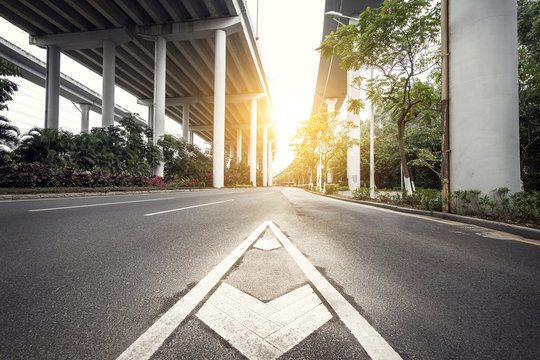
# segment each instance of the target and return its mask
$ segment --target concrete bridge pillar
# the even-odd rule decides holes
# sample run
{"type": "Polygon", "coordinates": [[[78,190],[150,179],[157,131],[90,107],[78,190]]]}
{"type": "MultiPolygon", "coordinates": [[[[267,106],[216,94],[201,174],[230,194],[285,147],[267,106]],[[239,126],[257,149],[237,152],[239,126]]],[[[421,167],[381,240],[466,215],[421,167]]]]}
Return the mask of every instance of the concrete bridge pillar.
{"type": "Polygon", "coordinates": [[[268,128],[264,126],[263,131],[263,144],[262,148],[263,152],[262,161],[262,183],[263,187],[267,187],[268,166],[268,128]]]}
{"type": "Polygon", "coordinates": [[[46,92],[45,124],[45,128],[59,129],[59,106],[60,74],[60,49],[57,47],[52,45],[47,47],[47,57],[46,92]]]}
{"type": "MultiPolygon", "coordinates": [[[[154,137],[153,141],[156,146],[160,137],[164,135],[165,114],[166,78],[166,45],[167,41],[162,37],[157,37],[155,44],[154,75],[154,91],[153,108],[154,112],[153,117],[154,129],[153,133],[154,137]]],[[[160,162],[155,166],[154,175],[160,176],[164,176],[164,163],[160,162]]]]}
{"type": "Polygon", "coordinates": [[[224,157],[225,135],[225,94],[226,72],[226,32],[223,30],[216,30],[215,37],[215,60],[214,83],[214,106],[213,161],[213,186],[217,188],[224,188],[224,157]]]}
{"type": "Polygon", "coordinates": [[[513,192],[520,191],[518,80],[517,25],[517,5],[515,1],[501,0],[449,1],[449,71],[450,191],[479,189],[485,194],[496,188],[507,187],[513,192]]]}
{"type": "Polygon", "coordinates": [[[241,162],[242,158],[242,130],[243,129],[239,128],[237,130],[237,143],[236,147],[237,155],[237,165],[241,162]]]}
{"type": "Polygon", "coordinates": [[[273,185],[273,181],[272,172],[273,172],[272,165],[273,159],[272,146],[272,142],[268,142],[268,186],[272,186],[273,185]]]}
{"type": "Polygon", "coordinates": [[[183,121],[182,123],[183,139],[187,142],[191,144],[189,133],[190,132],[189,127],[190,129],[190,104],[183,104],[182,107],[183,114],[182,115],[183,121]]]}
{"type": "Polygon", "coordinates": [[[250,145],[249,158],[250,176],[250,180],[253,186],[257,186],[256,179],[256,166],[257,162],[256,158],[257,142],[257,100],[253,99],[251,102],[251,112],[250,135],[250,145]]]}
{"type": "Polygon", "coordinates": [[[102,111],[102,125],[104,128],[114,125],[114,106],[115,102],[114,98],[115,76],[115,60],[116,44],[110,40],[103,40],[103,70],[102,74],[103,88],[102,111]]]}
{"type": "Polygon", "coordinates": [[[81,105],[80,103],[81,117],[81,132],[84,133],[88,133],[89,131],[89,118],[90,104],[82,103],[81,105]]]}

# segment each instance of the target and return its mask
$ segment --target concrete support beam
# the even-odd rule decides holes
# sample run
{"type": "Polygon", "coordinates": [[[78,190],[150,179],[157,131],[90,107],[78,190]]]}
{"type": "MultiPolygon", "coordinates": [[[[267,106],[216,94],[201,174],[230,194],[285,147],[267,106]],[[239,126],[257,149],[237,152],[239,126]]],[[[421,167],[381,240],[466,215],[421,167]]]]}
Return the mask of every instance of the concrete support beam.
{"type": "Polygon", "coordinates": [[[53,46],[47,46],[47,58],[46,91],[45,128],[59,129],[59,113],[60,69],[60,48],[53,46]]]}
{"type": "Polygon", "coordinates": [[[263,144],[262,148],[263,148],[262,170],[262,177],[263,177],[262,181],[263,187],[267,187],[268,167],[268,128],[265,127],[263,130],[263,144]]]}
{"type": "MultiPolygon", "coordinates": [[[[187,104],[195,104],[201,102],[207,102],[211,103],[215,100],[213,95],[204,95],[202,96],[194,96],[174,97],[170,97],[166,98],[166,106],[177,106],[187,104]]],[[[226,103],[237,103],[249,101],[255,99],[259,99],[265,97],[265,93],[250,93],[246,94],[232,94],[226,95],[226,103]]],[[[138,99],[137,103],[141,105],[148,105],[152,103],[152,99],[138,99]]]]}
{"type": "Polygon", "coordinates": [[[84,103],[80,104],[81,116],[81,133],[88,133],[89,131],[89,114],[91,106],[91,104],[87,104],[84,103]]]}
{"type": "Polygon", "coordinates": [[[235,16],[231,17],[217,18],[212,19],[187,22],[180,22],[141,26],[137,26],[137,34],[144,38],[162,37],[169,41],[175,41],[211,38],[216,31],[223,31],[226,35],[234,33],[242,29],[242,25],[240,16],[235,16]]]}
{"type": "Polygon", "coordinates": [[[182,107],[183,114],[182,132],[183,130],[183,138],[186,142],[191,143],[190,140],[189,134],[190,130],[190,105],[185,103],[182,107]]]}
{"type": "Polygon", "coordinates": [[[237,165],[241,162],[242,158],[242,129],[237,129],[237,143],[236,147],[237,155],[237,165]]]}
{"type": "Polygon", "coordinates": [[[215,30],[215,49],[214,82],[214,122],[213,145],[213,186],[217,188],[224,188],[224,156],[225,134],[225,94],[226,72],[226,32],[223,30],[215,30]]]}
{"type": "MultiPolygon", "coordinates": [[[[158,37],[155,42],[154,74],[154,113],[153,117],[154,125],[154,144],[156,145],[160,137],[164,135],[165,111],[165,101],[166,79],[166,41],[164,38],[158,37]]],[[[155,166],[154,174],[158,176],[164,176],[164,163],[161,162],[155,166]]]]}
{"type": "Polygon", "coordinates": [[[114,125],[114,111],[115,103],[114,98],[115,76],[115,60],[116,44],[112,41],[106,39],[103,43],[103,68],[102,79],[103,83],[102,116],[102,127],[105,128],[114,125]]]}
{"type": "Polygon", "coordinates": [[[111,41],[117,44],[120,44],[128,42],[132,40],[132,35],[127,28],[122,28],[91,31],[63,33],[44,35],[30,36],[30,44],[42,47],[49,47],[51,45],[63,50],[77,50],[103,47],[103,41],[111,41]]]}
{"type": "Polygon", "coordinates": [[[249,163],[250,171],[250,180],[253,186],[256,186],[256,166],[257,130],[257,100],[252,100],[251,102],[250,137],[249,163]]]}
{"type": "Polygon", "coordinates": [[[450,191],[480,189],[485,195],[497,188],[505,187],[514,192],[520,191],[519,116],[518,92],[517,5],[515,1],[499,0],[478,0],[474,1],[449,1],[449,95],[450,191]]]}

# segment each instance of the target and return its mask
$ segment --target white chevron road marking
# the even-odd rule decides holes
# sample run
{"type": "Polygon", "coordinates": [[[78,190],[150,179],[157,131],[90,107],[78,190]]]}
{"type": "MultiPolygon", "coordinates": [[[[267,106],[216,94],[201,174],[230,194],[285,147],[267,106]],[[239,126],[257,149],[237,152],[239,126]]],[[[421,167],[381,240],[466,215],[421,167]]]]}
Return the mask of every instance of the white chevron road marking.
{"type": "Polygon", "coordinates": [[[198,317],[245,356],[251,360],[269,360],[277,358],[292,348],[333,317],[308,284],[280,297],[266,304],[251,296],[227,284],[223,283],[197,313],[198,317]]]}

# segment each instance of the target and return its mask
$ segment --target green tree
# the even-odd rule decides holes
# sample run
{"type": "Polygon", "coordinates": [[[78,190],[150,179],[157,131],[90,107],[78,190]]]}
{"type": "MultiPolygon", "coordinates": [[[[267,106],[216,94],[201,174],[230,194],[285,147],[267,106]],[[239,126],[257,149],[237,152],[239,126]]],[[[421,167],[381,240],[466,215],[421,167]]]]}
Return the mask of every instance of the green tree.
{"type": "MultiPolygon", "coordinates": [[[[385,0],[380,8],[373,9],[369,8],[360,15],[357,24],[340,27],[336,32],[331,34],[323,41],[318,49],[326,59],[336,55],[342,59],[340,66],[346,70],[375,69],[376,73],[373,79],[356,78],[354,82],[357,86],[361,86],[366,90],[367,98],[390,113],[397,126],[397,137],[400,157],[407,193],[412,193],[404,143],[405,127],[408,122],[433,115],[432,109],[434,98],[432,88],[418,78],[436,66],[440,58],[439,40],[440,28],[440,4],[433,4],[428,0],[385,0]]],[[[350,111],[358,111],[363,105],[359,99],[352,99],[348,105],[350,111]]]]}
{"type": "MultiPolygon", "coordinates": [[[[3,76],[21,76],[20,72],[18,68],[3,58],[0,58],[0,111],[8,110],[7,102],[12,100],[12,96],[18,89],[18,85],[3,76]]],[[[20,131],[17,127],[11,124],[9,119],[3,115],[0,115],[0,154],[4,153],[8,149],[14,148],[19,142],[20,131]]]]}
{"type": "Polygon", "coordinates": [[[297,157],[300,161],[296,165],[300,167],[299,175],[313,176],[320,157],[323,170],[321,175],[324,183],[327,176],[328,166],[339,153],[339,151],[353,143],[348,136],[348,129],[353,125],[348,122],[339,118],[337,112],[328,112],[322,111],[314,115],[297,129],[292,145],[297,157]]]}
{"type": "Polygon", "coordinates": [[[519,106],[520,134],[521,176],[526,190],[540,190],[540,2],[533,0],[518,0],[518,31],[519,53],[519,106]]]}
{"type": "Polygon", "coordinates": [[[208,155],[202,152],[196,145],[190,144],[183,139],[178,139],[171,135],[166,134],[158,143],[163,148],[163,156],[165,164],[164,172],[166,176],[183,179],[188,178],[193,179],[197,179],[207,184],[211,184],[212,162],[212,158],[208,155]]]}

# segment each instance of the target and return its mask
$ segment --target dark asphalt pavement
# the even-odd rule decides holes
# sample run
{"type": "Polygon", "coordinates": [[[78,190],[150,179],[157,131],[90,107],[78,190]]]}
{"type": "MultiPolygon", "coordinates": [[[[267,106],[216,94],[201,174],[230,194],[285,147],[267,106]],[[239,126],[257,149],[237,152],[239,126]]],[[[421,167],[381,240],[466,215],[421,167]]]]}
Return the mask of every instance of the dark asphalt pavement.
{"type": "MultiPolygon", "coordinates": [[[[514,241],[518,237],[474,226],[418,217],[321,197],[294,189],[230,189],[194,192],[0,202],[0,359],[115,359],[182,296],[208,273],[265,220],[273,221],[295,245],[355,307],[404,359],[540,359],[540,246],[514,241]],[[60,207],[73,207],[46,211],[28,211],[60,207]],[[184,210],[144,216],[173,209],[184,210]]],[[[181,330],[192,335],[209,331],[191,316],[181,330]]],[[[311,342],[332,337],[339,324],[332,320],[311,342]]],[[[285,358],[304,358],[310,354],[294,348],[285,358]]],[[[224,346],[229,358],[241,356],[214,339],[212,347],[224,346]]],[[[192,359],[204,356],[191,341],[192,359]]],[[[173,342],[161,353],[174,358],[173,342]]],[[[201,346],[210,343],[197,338],[201,346]]]]}

